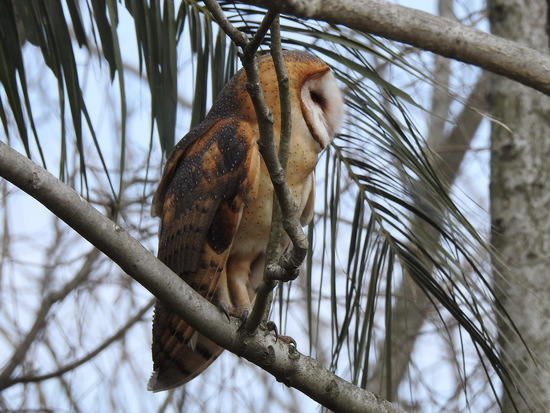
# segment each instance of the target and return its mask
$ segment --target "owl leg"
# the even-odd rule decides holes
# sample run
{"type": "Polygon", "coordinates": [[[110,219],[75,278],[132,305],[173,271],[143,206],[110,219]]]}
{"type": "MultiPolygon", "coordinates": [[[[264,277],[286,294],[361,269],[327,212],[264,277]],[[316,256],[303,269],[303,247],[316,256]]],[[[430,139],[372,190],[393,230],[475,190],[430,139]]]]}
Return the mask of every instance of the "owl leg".
{"type": "Polygon", "coordinates": [[[225,268],[220,275],[219,282],[215,292],[215,301],[218,307],[227,317],[232,316],[240,319],[246,321],[252,307],[248,293],[247,287],[250,270],[243,260],[230,258],[228,260],[225,268]]]}
{"type": "Polygon", "coordinates": [[[230,314],[245,321],[252,309],[252,305],[249,292],[250,286],[251,265],[256,258],[256,254],[252,255],[236,256],[230,256],[227,262],[226,268],[227,272],[227,284],[229,296],[233,305],[230,314]]]}
{"type": "Polygon", "coordinates": [[[215,289],[214,303],[216,303],[218,307],[226,316],[230,320],[229,316],[231,315],[231,307],[232,309],[231,300],[229,294],[227,282],[227,276],[225,268],[220,274],[219,281],[216,290],[215,289]]]}

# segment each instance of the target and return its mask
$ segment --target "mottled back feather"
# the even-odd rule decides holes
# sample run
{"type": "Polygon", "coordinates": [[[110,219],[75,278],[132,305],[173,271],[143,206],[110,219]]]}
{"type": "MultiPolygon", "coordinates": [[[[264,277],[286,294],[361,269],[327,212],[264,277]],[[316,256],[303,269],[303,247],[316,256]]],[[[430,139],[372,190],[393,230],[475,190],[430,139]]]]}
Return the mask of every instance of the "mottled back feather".
{"type": "MultiPolygon", "coordinates": [[[[211,129],[199,135],[193,134],[196,140],[187,144],[177,161],[169,163],[163,179],[162,191],[156,200],[164,203],[160,209],[161,223],[158,258],[162,261],[205,298],[211,301],[225,266],[242,211],[246,203],[253,197],[258,173],[249,169],[259,162],[250,162],[258,148],[253,150],[242,134],[250,132],[248,125],[231,123],[222,121],[211,124],[211,129]]],[[[158,301],[155,310],[153,328],[153,349],[154,373],[149,385],[149,390],[158,391],[179,386],[196,376],[215,359],[222,349],[198,333],[183,320],[158,301]]]]}

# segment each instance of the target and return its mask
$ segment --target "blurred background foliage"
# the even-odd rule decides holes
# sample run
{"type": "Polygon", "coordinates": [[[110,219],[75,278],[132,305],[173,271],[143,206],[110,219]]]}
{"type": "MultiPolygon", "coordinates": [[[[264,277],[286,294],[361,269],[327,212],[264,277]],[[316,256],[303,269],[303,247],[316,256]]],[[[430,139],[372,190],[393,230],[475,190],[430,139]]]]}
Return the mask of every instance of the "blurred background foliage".
{"type": "MultiPolygon", "coordinates": [[[[283,332],[296,338],[299,350],[316,357],[342,377],[398,403],[409,411],[491,411],[497,407],[504,374],[495,339],[497,317],[508,317],[495,302],[486,243],[486,199],[477,176],[485,158],[483,137],[477,147],[471,143],[487,126],[483,96],[485,81],[478,70],[346,28],[281,16],[283,48],[308,50],[331,64],[346,95],[345,126],[318,163],[316,216],[309,229],[310,253],[298,281],[279,286],[272,316],[283,332]]],[[[180,137],[203,119],[213,99],[240,66],[236,48],[218,27],[201,1],[77,0],[0,1],[0,112],[6,141],[74,187],[98,208],[119,222],[150,249],[156,250],[157,222],[150,217],[149,208],[165,155],[180,137]]],[[[155,395],[144,391],[151,365],[149,356],[151,296],[56,219],[1,180],[2,239],[0,349],[0,407],[5,410],[30,409],[152,411],[308,411],[315,405],[304,396],[276,382],[258,369],[227,353],[187,387],[155,395]]],[[[231,23],[253,36],[266,11],[240,3],[220,2],[231,23]]],[[[441,16],[455,8],[465,24],[483,25],[483,13],[448,0],[438,2],[441,16]]],[[[268,33],[260,49],[267,52],[270,40],[268,33]]]]}

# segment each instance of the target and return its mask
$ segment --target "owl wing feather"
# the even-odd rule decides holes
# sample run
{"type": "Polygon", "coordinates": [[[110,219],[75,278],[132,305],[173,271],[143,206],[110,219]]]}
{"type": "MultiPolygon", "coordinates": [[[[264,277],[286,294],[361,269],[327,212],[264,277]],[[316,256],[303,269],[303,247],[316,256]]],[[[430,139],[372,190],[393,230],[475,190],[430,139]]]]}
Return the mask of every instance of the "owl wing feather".
{"type": "MultiPolygon", "coordinates": [[[[253,131],[248,123],[231,120],[221,120],[211,124],[209,129],[190,132],[175,149],[169,160],[154,201],[154,211],[161,216],[158,258],[205,298],[212,301],[221,276],[225,276],[225,266],[244,208],[256,195],[259,173],[258,151],[253,131]]],[[[153,323],[153,352],[154,372],[149,384],[149,389],[155,391],[165,390],[185,383],[201,372],[221,353],[222,349],[206,338],[199,334],[182,319],[161,303],[157,301],[153,323]]]]}

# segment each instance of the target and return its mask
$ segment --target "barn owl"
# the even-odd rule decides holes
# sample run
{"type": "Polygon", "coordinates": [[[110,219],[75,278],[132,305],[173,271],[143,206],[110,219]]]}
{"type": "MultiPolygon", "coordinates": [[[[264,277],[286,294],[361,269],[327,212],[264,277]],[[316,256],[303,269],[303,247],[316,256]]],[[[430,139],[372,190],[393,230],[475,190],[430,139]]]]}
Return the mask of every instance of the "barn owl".
{"type": "MultiPolygon", "coordinates": [[[[158,257],[193,288],[227,314],[244,319],[251,310],[256,290],[262,280],[272,215],[273,188],[269,174],[258,150],[259,131],[255,111],[246,87],[246,74],[242,68],[225,86],[202,123],[193,129],[177,144],[169,157],[153,202],[153,214],[161,218],[158,257]]],[[[286,175],[289,188],[297,206],[301,224],[306,226],[312,218],[315,189],[314,169],[320,152],[329,144],[341,122],[343,99],[332,72],[323,61],[305,52],[291,51],[283,54],[289,82],[292,111],[292,126],[289,157],[286,175]]],[[[153,323],[153,344],[152,348],[154,371],[147,388],[152,391],[162,391],[182,385],[195,377],[211,364],[222,351],[220,347],[196,331],[159,301],[156,305],[153,323]]],[[[275,140],[278,148],[281,124],[278,84],[272,58],[266,55],[257,61],[265,102],[273,114],[275,140]]],[[[289,238],[282,233],[280,249],[281,254],[290,246],[289,238]]]]}

